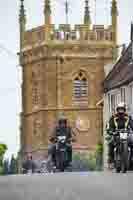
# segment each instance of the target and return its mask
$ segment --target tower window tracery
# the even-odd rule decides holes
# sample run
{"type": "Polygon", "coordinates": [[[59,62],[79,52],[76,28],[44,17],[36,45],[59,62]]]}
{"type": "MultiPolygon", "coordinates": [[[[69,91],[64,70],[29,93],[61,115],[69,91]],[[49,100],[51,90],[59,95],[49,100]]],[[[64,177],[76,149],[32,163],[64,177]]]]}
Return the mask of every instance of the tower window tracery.
{"type": "Polygon", "coordinates": [[[88,100],[88,82],[86,77],[83,72],[79,72],[77,76],[75,78],[73,82],[73,91],[74,101],[79,102],[87,102],[88,100]]]}

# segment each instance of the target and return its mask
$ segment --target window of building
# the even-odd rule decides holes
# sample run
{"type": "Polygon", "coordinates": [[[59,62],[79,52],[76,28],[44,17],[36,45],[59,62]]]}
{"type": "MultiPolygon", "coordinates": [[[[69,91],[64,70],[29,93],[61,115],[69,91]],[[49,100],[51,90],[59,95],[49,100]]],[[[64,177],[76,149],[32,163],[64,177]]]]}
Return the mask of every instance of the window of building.
{"type": "Polygon", "coordinates": [[[133,105],[133,86],[132,84],[129,88],[129,104],[132,105],[133,105]]]}
{"type": "Polygon", "coordinates": [[[80,92],[81,94],[80,87],[80,79],[77,77],[74,81],[74,95],[76,98],[80,98],[80,92]]]}
{"type": "Polygon", "coordinates": [[[125,88],[122,88],[120,89],[121,93],[121,101],[124,102],[125,102],[125,98],[126,94],[125,88]]]}
{"type": "Polygon", "coordinates": [[[87,80],[85,76],[81,71],[74,80],[73,85],[74,83],[74,92],[73,90],[74,96],[74,101],[78,101],[76,102],[80,101],[85,102],[88,100],[88,85],[87,80]]]}
{"type": "Polygon", "coordinates": [[[118,103],[119,95],[119,93],[114,93],[116,94],[110,94],[108,95],[109,103],[109,109],[110,115],[111,115],[116,112],[116,108],[118,103]]]}
{"type": "Polygon", "coordinates": [[[111,112],[114,113],[116,108],[116,96],[115,95],[111,95],[111,112]]]}

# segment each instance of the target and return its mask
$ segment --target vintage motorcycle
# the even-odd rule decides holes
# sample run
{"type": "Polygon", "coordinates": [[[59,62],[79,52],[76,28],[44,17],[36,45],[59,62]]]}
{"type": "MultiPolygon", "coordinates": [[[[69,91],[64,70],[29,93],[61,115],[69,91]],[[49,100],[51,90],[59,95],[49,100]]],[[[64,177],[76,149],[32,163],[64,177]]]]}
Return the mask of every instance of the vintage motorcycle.
{"type": "Polygon", "coordinates": [[[68,145],[67,141],[67,137],[65,136],[57,136],[56,143],[56,155],[55,153],[56,157],[56,169],[62,172],[65,171],[65,170],[68,166],[69,162],[68,164],[68,156],[67,147],[68,149],[67,145],[68,145]]]}
{"type": "Polygon", "coordinates": [[[113,139],[114,145],[114,161],[116,172],[118,173],[122,171],[124,173],[126,173],[129,168],[130,162],[132,158],[132,151],[130,146],[129,145],[129,140],[131,133],[132,135],[131,131],[124,129],[122,130],[118,130],[114,132],[112,132],[113,139]]]}

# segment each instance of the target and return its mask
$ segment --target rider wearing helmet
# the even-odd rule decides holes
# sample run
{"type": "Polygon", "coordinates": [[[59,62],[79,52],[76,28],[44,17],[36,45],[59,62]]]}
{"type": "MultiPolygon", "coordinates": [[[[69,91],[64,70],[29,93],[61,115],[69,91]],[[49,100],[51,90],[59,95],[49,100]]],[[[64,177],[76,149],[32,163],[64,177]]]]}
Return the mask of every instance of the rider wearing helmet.
{"type": "Polygon", "coordinates": [[[24,162],[22,163],[23,173],[28,173],[28,171],[31,171],[33,174],[35,171],[36,167],[35,163],[32,158],[32,155],[29,153],[28,153],[24,162]]]}
{"type": "MultiPolygon", "coordinates": [[[[108,134],[113,131],[113,132],[119,129],[129,129],[133,131],[133,121],[131,115],[130,117],[126,111],[126,106],[124,102],[120,102],[117,107],[116,109],[116,113],[111,117],[109,121],[109,125],[108,134]]],[[[108,158],[109,158],[108,160],[109,168],[112,168],[112,164],[114,161],[114,144],[112,140],[110,140],[109,145],[108,158]]]]}
{"type": "Polygon", "coordinates": [[[76,136],[71,127],[69,125],[68,127],[67,119],[65,117],[61,117],[60,119],[59,117],[58,124],[54,129],[49,139],[51,143],[51,144],[48,150],[48,154],[52,156],[51,158],[52,158],[53,165],[55,165],[55,160],[56,144],[56,140],[57,136],[66,136],[67,138],[67,145],[68,159],[68,163],[71,164],[72,160],[72,148],[71,141],[75,141],[75,136],[76,136]]]}

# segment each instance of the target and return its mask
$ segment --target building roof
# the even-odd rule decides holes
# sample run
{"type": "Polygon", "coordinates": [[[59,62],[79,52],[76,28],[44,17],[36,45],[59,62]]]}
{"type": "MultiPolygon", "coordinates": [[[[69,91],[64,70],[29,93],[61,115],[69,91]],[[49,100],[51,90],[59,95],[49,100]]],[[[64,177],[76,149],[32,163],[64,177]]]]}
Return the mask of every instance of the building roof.
{"type": "Polygon", "coordinates": [[[108,91],[125,85],[126,84],[131,83],[129,82],[133,81],[133,68],[132,53],[132,49],[133,41],[132,41],[127,48],[122,54],[118,61],[115,63],[113,68],[105,79],[104,82],[104,92],[108,92],[108,91]]]}

